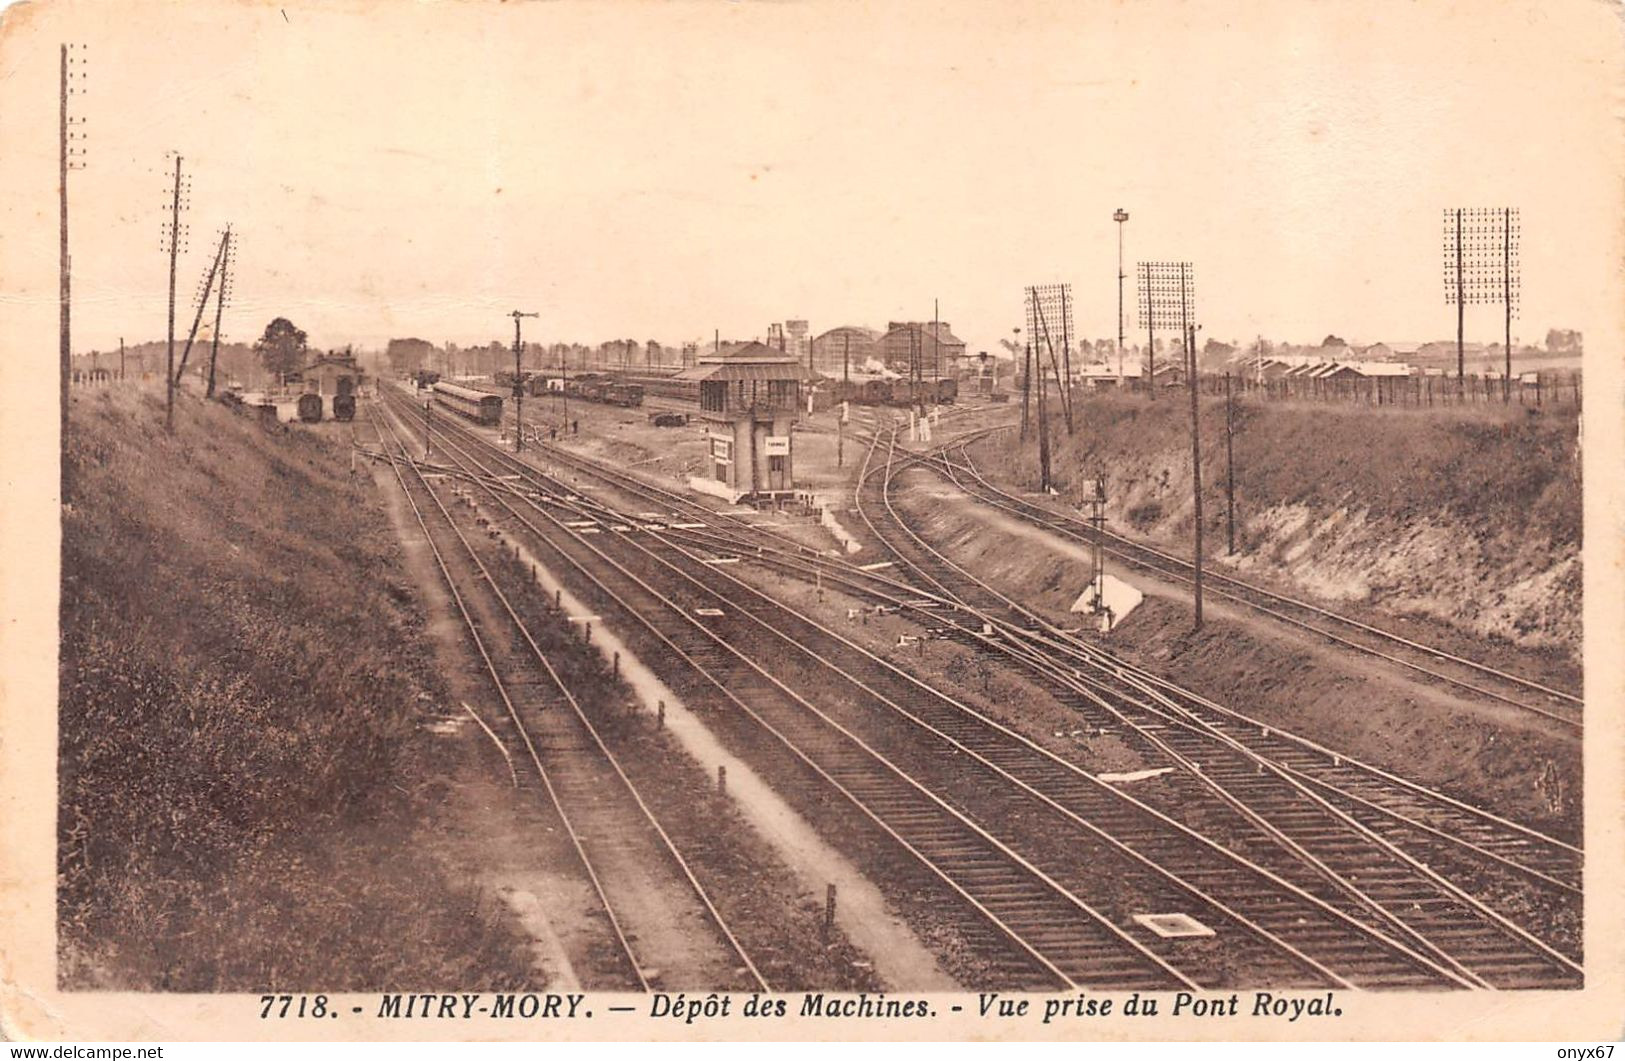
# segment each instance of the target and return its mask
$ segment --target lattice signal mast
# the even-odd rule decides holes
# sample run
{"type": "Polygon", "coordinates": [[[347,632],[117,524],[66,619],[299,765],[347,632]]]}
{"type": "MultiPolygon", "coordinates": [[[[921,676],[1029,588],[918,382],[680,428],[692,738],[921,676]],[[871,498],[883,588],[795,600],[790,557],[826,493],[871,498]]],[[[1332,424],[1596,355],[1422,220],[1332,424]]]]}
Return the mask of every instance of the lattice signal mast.
{"type": "Polygon", "coordinates": [[[1520,286],[1519,263],[1520,220],[1518,208],[1446,208],[1443,220],[1443,276],[1446,304],[1457,306],[1458,389],[1464,387],[1464,312],[1466,304],[1503,304],[1505,312],[1505,374],[1503,382],[1503,400],[1510,401],[1511,355],[1511,321],[1518,308],[1520,286]]]}

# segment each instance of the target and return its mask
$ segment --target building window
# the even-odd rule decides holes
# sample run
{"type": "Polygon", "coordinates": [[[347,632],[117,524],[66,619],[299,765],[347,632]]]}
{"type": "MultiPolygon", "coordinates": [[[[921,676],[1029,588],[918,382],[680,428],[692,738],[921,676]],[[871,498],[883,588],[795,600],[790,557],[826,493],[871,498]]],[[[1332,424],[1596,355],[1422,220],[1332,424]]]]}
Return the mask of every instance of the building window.
{"type": "Polygon", "coordinates": [[[771,474],[777,474],[782,475],[785,471],[785,464],[786,458],[781,455],[769,456],[769,470],[771,474]]]}

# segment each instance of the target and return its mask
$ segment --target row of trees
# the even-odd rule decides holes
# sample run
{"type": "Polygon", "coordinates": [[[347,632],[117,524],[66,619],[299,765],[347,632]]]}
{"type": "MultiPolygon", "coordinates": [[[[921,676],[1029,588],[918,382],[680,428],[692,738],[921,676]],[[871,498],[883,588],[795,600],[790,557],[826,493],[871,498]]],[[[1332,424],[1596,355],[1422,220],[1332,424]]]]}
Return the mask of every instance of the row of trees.
{"type": "MultiPolygon", "coordinates": [[[[643,343],[630,339],[605,341],[594,347],[576,343],[526,344],[525,362],[544,367],[567,363],[574,367],[601,366],[649,367],[683,364],[684,350],[649,340],[643,343]]],[[[402,376],[425,368],[488,372],[509,363],[512,349],[495,340],[485,347],[463,349],[450,342],[441,347],[420,338],[390,339],[385,355],[391,373],[402,376]]],[[[308,362],[307,334],[280,316],[269,323],[254,348],[267,373],[278,377],[298,372],[308,362]]],[[[1581,332],[1570,329],[1551,329],[1546,334],[1545,349],[1550,354],[1580,353],[1583,345],[1581,332]]],[[[1115,339],[1079,340],[1076,351],[1085,359],[1115,357],[1118,348],[1115,339]]],[[[1245,347],[1246,354],[1265,356],[1298,349],[1290,344],[1278,344],[1261,337],[1245,347]]],[[[1202,346],[1201,357],[1214,360],[1228,358],[1239,346],[1210,338],[1202,346]]],[[[1157,338],[1155,350],[1159,354],[1184,350],[1179,338],[1157,338]]],[[[1001,339],[999,344],[1018,359],[1024,349],[1018,341],[1001,339]]],[[[1333,333],[1321,341],[1320,348],[1344,347],[1349,344],[1333,333]]],[[[1138,353],[1141,348],[1131,342],[1126,349],[1138,353]]]]}
{"type": "MultiPolygon", "coordinates": [[[[606,341],[593,346],[577,343],[525,343],[523,359],[527,367],[544,368],[565,364],[572,368],[601,367],[669,367],[684,364],[695,348],[694,343],[684,347],[664,345],[653,339],[643,342],[628,339],[606,341]]],[[[390,339],[385,351],[385,360],[391,373],[400,376],[424,369],[454,372],[487,373],[503,367],[512,368],[513,352],[511,347],[495,340],[483,347],[462,347],[450,342],[440,346],[417,337],[390,339]]]]}

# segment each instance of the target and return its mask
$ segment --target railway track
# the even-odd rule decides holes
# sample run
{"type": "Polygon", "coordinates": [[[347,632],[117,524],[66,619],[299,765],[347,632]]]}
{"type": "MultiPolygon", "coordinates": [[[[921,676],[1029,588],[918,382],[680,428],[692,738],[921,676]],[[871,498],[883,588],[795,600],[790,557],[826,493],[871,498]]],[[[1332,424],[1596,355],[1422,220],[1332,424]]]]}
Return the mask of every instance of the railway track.
{"type": "MultiPolygon", "coordinates": [[[[1299,964],[1299,973],[1310,970],[1339,982],[1340,977],[1368,986],[1423,982],[1508,986],[1524,986],[1529,980],[1549,985],[1555,979],[1549,966],[1530,970],[1526,946],[1513,953],[1495,949],[1480,938],[1471,960],[1479,966],[1478,972],[1461,966],[1451,954],[1441,951],[1424,938],[1401,943],[1400,939],[1415,931],[1401,918],[1379,928],[1358,923],[1353,916],[1316,895],[1313,889],[1290,884],[1284,874],[1271,873],[1234,856],[1209,840],[1181,827],[1152,808],[1137,805],[1130,813],[1140,816],[1140,834],[1119,818],[1095,840],[1118,845],[1118,854],[1140,860],[1142,873],[1147,869],[1163,878],[1163,888],[1171,884],[1184,891],[1186,901],[1208,899],[1209,915],[1229,919],[1232,925],[1245,925],[1255,938],[1269,941],[1279,953],[1291,955],[1299,964]],[[1255,899],[1268,892],[1273,903],[1303,903],[1314,909],[1318,938],[1305,939],[1302,946],[1287,941],[1280,930],[1272,931],[1263,921],[1271,913],[1255,904],[1250,912],[1237,908],[1248,885],[1255,899]],[[1216,877],[1211,866],[1191,865],[1188,857],[1186,874],[1208,873],[1200,884],[1168,868],[1167,862],[1177,862],[1181,852],[1200,852],[1200,857],[1223,867],[1216,877]],[[1351,938],[1360,940],[1359,946],[1374,948],[1380,955],[1352,955],[1347,949],[1351,938]],[[1216,892],[1226,889],[1238,898],[1223,901],[1203,888],[1216,892]],[[1145,822],[1156,820],[1156,830],[1147,835],[1145,822]],[[1267,888],[1259,885],[1264,879],[1272,882],[1267,888]],[[1336,929],[1328,934],[1328,922],[1336,929]],[[1316,947],[1324,959],[1315,956],[1316,947]]],[[[1010,733],[995,734],[986,720],[917,683],[906,695],[895,691],[907,686],[906,676],[873,672],[866,676],[853,673],[854,646],[849,644],[839,664],[824,656],[839,653],[821,648],[808,654],[818,656],[827,674],[839,674],[841,679],[866,688],[869,701],[885,701],[894,714],[910,718],[916,730],[913,740],[929,743],[923,735],[929,732],[964,762],[967,757],[1052,813],[1070,821],[1074,828],[1098,827],[1097,821],[1111,821],[1108,807],[1114,807],[1119,815],[1129,813],[1121,794],[1095,781],[1079,770],[1051,756],[1045,761],[1036,748],[1012,742],[1010,733]],[[929,709],[901,701],[925,695],[930,709],[940,713],[936,719],[924,718],[929,709]],[[1079,791],[1067,791],[1067,785],[1082,785],[1090,797],[1106,802],[1088,805],[1079,791]],[[1012,765],[1031,774],[1032,781],[1011,770],[1012,765]],[[1041,770],[1063,770],[1059,776],[1043,776],[1041,770]],[[998,757],[1015,754],[1018,760],[1001,762],[998,757]],[[892,693],[880,687],[890,681],[892,693]]],[[[684,633],[692,637],[695,627],[711,635],[713,644],[681,652],[698,664],[717,666],[719,661],[707,654],[714,651],[730,652],[744,662],[734,644],[749,644],[752,638],[776,636],[780,642],[775,651],[783,658],[795,646],[818,644],[818,634],[804,626],[797,629],[784,615],[755,615],[758,631],[733,630],[733,638],[718,638],[672,598],[679,590],[659,590],[605,554],[588,546],[589,555],[571,555],[563,549],[560,556],[586,575],[616,566],[631,583],[621,587],[622,606],[630,618],[648,623],[652,615],[677,615],[686,620],[684,633]],[[643,593],[641,600],[629,586],[636,582],[643,593]]],[[[597,522],[586,520],[577,530],[611,531],[602,541],[626,544],[644,540],[660,543],[651,547],[637,546],[650,556],[640,563],[641,570],[648,559],[660,559],[674,576],[680,573],[683,557],[675,554],[662,558],[651,555],[660,550],[678,550],[692,564],[703,564],[707,559],[682,548],[674,539],[681,536],[664,524],[657,529],[614,521],[627,518],[587,506],[581,497],[570,497],[569,488],[517,462],[518,474],[532,476],[538,485],[547,484],[541,501],[529,499],[539,514],[552,504],[574,506],[576,515],[598,511],[597,522]]],[[[710,625],[744,609],[739,602],[749,599],[742,583],[733,578],[726,598],[712,594],[710,625]]],[[[777,725],[779,740],[810,746],[816,742],[801,730],[786,738],[792,721],[819,710],[803,701],[801,714],[789,713],[766,723],[770,729],[777,725]]],[[[842,789],[853,802],[864,803],[864,794],[850,773],[839,773],[826,779],[846,782],[842,789]]],[[[710,593],[707,583],[683,574],[690,584],[681,590],[682,594],[710,593]]],[[[987,785],[979,784],[980,801],[990,821],[999,817],[984,808],[998,803],[987,795],[987,785]]],[[[673,631],[654,630],[667,649],[679,647],[673,631]]],[[[771,691],[747,684],[746,692],[759,701],[771,691]]],[[[470,473],[484,476],[488,483],[496,482],[491,466],[470,473]]],[[[503,454],[485,454],[483,459],[497,464],[512,459],[503,454]]],[[[1019,935],[1005,919],[994,918],[1008,936],[1019,935]]],[[[890,797],[870,795],[870,810],[890,797]]],[[[772,609],[765,597],[749,606],[772,609]]],[[[758,666],[756,681],[773,679],[758,666]]],[[[568,521],[548,514],[546,518],[561,527],[568,521]]],[[[1305,924],[1302,914],[1295,914],[1287,923],[1305,924]]],[[[856,725],[849,717],[836,725],[849,727],[856,725]]],[[[1015,813],[1008,802],[999,813],[1015,813]]],[[[1436,919],[1432,926],[1435,931],[1446,931],[1436,919]]],[[[1559,963],[1559,980],[1569,973],[1559,963]]],[[[586,544],[583,534],[574,536],[579,544],[586,544]]],[[[871,657],[869,666],[885,666],[871,657]]],[[[1311,885],[1322,888],[1324,882],[1316,879],[1311,885]]],[[[780,695],[793,692],[779,685],[780,695]]],[[[1484,925],[1471,926],[1482,935],[1484,925]]],[[[817,754],[833,755],[827,747],[817,754]]],[[[900,758],[903,752],[893,749],[891,754],[900,758]]],[[[696,534],[692,526],[682,534],[696,534]]],[[[489,488],[500,492],[502,487],[494,485],[489,488]]],[[[537,527],[539,538],[547,535],[537,527]]],[[[849,764],[838,769],[849,772],[849,764]]],[[[1361,903],[1369,902],[1362,892],[1361,903]]]]}
{"type": "Polygon", "coordinates": [[[972,914],[958,929],[988,968],[992,984],[1026,987],[1127,986],[1153,990],[1195,985],[1051,880],[1005,845],[881,757],[711,631],[699,617],[606,553],[593,539],[617,535],[610,525],[568,526],[582,521],[568,503],[570,485],[550,480],[492,448],[469,431],[442,430],[436,440],[485,491],[488,503],[506,510],[514,527],[555,559],[557,573],[576,582],[572,589],[596,607],[616,613],[649,649],[644,658],[692,705],[719,700],[730,709],[718,731],[748,747],[773,746],[782,764],[772,775],[793,788],[814,811],[834,793],[972,914]],[[498,476],[518,469],[556,506],[505,486],[498,476]]]}
{"type": "MultiPolygon", "coordinates": [[[[1521,918],[1532,908],[1521,887],[1504,879],[1508,874],[1554,894],[1561,911],[1570,912],[1576,952],[1583,853],[1571,844],[1508,820],[1208,700],[1093,649],[1028,615],[1013,623],[995,616],[996,637],[955,627],[958,637],[980,650],[1009,656],[1014,642],[1037,639],[1036,650],[1044,654],[1085,654],[1085,661],[1106,662],[1115,676],[1129,675],[1152,688],[1157,697],[1172,698],[1245,743],[1253,756],[1266,758],[1391,842],[1436,862],[1471,884],[1475,895],[1521,918]],[[1454,857],[1440,862],[1441,847],[1454,857]]],[[[604,482],[644,503],[664,506],[690,528],[681,533],[702,546],[737,549],[791,577],[819,580],[935,623],[954,602],[946,598],[922,599],[918,586],[799,547],[790,548],[744,521],[711,511],[684,496],[558,449],[548,457],[604,482]]],[[[928,454],[910,454],[907,463],[925,463],[932,455],[1000,429],[976,430],[928,454]]]]}
{"type": "MultiPolygon", "coordinates": [[[[1394,828],[1396,833],[1458,844],[1472,854],[1578,896],[1583,852],[1566,842],[1508,820],[1201,697],[1055,632],[1062,640],[1039,643],[1043,652],[1092,652],[1116,671],[1126,672],[1240,734],[1256,754],[1265,755],[1367,818],[1394,828]]],[[[646,504],[663,506],[676,519],[689,520],[684,536],[702,546],[736,550],[793,577],[823,581],[886,606],[916,613],[925,622],[935,621],[952,601],[946,598],[922,599],[916,585],[777,539],[741,520],[705,507],[682,495],[557,448],[548,458],[603,481],[646,504]]],[[[1024,616],[1021,623],[1000,622],[1002,636],[1029,637],[1041,621],[1024,616]]],[[[1001,640],[965,637],[985,651],[1006,651],[1001,640]]],[[[971,432],[947,448],[992,433],[996,428],[971,432]]],[[[916,454],[906,458],[912,463],[927,463],[929,456],[916,454]]]]}
{"type": "Polygon", "coordinates": [[[685,938],[681,948],[695,967],[708,967],[715,979],[689,987],[769,990],[769,986],[578,701],[454,515],[456,493],[450,507],[428,474],[410,457],[396,425],[372,410],[386,458],[431,551],[436,566],[503,709],[503,717],[487,720],[469,708],[482,730],[499,742],[516,783],[515,758],[532,768],[523,775],[532,785],[539,785],[567,835],[607,929],[607,940],[590,957],[597,988],[650,991],[649,969],[666,964],[671,948],[651,961],[633,943],[640,928],[646,938],[656,936],[655,926],[678,930],[685,938]],[[691,902],[673,902],[669,897],[686,893],[691,902]],[[661,895],[662,904],[651,909],[650,896],[661,895]]]}
{"type": "MultiPolygon", "coordinates": [[[[1221,598],[1354,651],[1380,659],[1471,694],[1544,717],[1576,732],[1583,730],[1583,700],[1577,695],[1441,649],[1223,573],[1209,566],[1204,569],[1204,592],[1221,598]]],[[[994,484],[982,474],[962,444],[957,462],[943,457],[931,466],[965,493],[1020,520],[1090,546],[1096,542],[1096,530],[1085,521],[1022,498],[994,484]]],[[[1186,584],[1193,582],[1192,565],[1184,558],[1102,529],[1099,538],[1103,551],[1131,567],[1186,584]]]]}
{"type": "MultiPolygon", "coordinates": [[[[877,439],[866,456],[858,507],[871,534],[928,586],[984,621],[984,631],[997,622],[1021,648],[1014,653],[1095,724],[1124,727],[1257,827],[1249,852],[1267,840],[1294,857],[1280,871],[1311,869],[1365,912],[1485,986],[1519,987],[1572,981],[1581,974],[1576,961],[1544,943],[1435,870],[1432,862],[1470,873],[1481,858],[1526,872],[1548,902],[1578,902],[1579,852],[1548,842],[1539,868],[1509,861],[1488,846],[1468,844],[1434,826],[1422,827],[1395,810],[1356,798],[1327,780],[1304,778],[1302,767],[1316,764],[1305,748],[1290,748],[1298,763],[1284,763],[1281,747],[1262,754],[1231,734],[1236,719],[1204,717],[1163,691],[1169,687],[1052,626],[949,561],[912,531],[890,501],[895,452],[875,475],[866,468],[879,444],[877,439]]],[[[1481,815],[1470,822],[1481,834],[1495,828],[1500,844],[1531,846],[1533,836],[1481,815]]],[[[1254,733],[1267,740],[1272,730],[1262,725],[1254,733]]]]}

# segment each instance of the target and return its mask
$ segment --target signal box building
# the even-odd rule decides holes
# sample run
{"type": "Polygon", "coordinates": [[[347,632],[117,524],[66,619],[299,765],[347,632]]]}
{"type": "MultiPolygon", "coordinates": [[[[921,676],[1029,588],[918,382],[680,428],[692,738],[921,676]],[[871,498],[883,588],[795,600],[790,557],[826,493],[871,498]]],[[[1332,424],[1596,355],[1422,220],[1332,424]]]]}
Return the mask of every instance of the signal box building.
{"type": "Polygon", "coordinates": [[[733,499],[761,499],[794,493],[792,431],[802,404],[802,385],[816,379],[796,357],[754,342],[721,355],[701,355],[696,365],[676,375],[677,380],[699,383],[701,419],[706,425],[708,448],[704,485],[733,499]]]}

